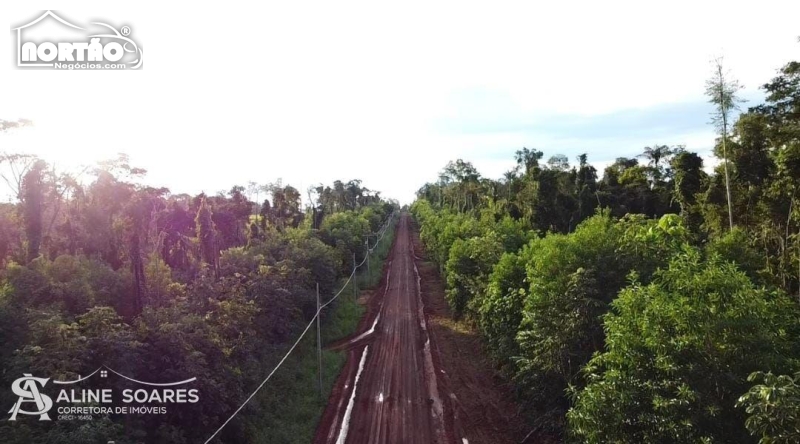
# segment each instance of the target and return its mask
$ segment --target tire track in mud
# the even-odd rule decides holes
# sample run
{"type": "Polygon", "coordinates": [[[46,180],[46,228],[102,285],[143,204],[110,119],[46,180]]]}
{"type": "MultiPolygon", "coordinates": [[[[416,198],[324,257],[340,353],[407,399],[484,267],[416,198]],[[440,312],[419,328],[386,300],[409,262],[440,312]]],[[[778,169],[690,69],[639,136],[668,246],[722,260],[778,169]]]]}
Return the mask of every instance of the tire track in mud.
{"type": "Polygon", "coordinates": [[[381,284],[383,290],[370,299],[368,313],[361,322],[359,333],[332,348],[349,350],[347,362],[335,385],[313,442],[323,444],[394,443],[447,444],[468,442],[462,436],[456,436],[450,393],[443,393],[446,375],[438,367],[438,358],[429,333],[421,295],[419,272],[415,264],[407,214],[403,214],[398,225],[396,238],[389,257],[381,284]]]}

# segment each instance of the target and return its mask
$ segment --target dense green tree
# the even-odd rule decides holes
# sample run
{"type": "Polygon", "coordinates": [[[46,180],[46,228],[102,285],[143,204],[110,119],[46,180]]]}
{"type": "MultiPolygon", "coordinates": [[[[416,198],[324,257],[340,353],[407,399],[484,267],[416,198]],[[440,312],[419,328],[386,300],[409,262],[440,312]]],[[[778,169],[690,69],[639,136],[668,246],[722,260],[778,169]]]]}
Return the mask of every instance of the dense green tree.
{"type": "MultiPolygon", "coordinates": [[[[257,200],[263,186],[237,187],[214,196],[175,194],[139,183],[146,170],[133,166],[125,154],[86,169],[82,181],[57,170],[34,156],[4,153],[0,155],[0,174],[19,201],[0,205],[0,366],[0,384],[7,387],[25,372],[68,381],[105,365],[127,375],[148,375],[145,379],[164,382],[196,377],[203,402],[184,406],[165,416],[97,417],[90,423],[76,421],[47,424],[23,422],[0,425],[2,442],[43,444],[56,442],[185,443],[203,442],[244,400],[246,395],[263,380],[264,368],[273,366],[316,310],[316,285],[329,298],[351,270],[351,255],[347,255],[347,270],[342,270],[343,257],[336,247],[341,239],[353,240],[349,248],[363,258],[366,238],[382,227],[396,206],[354,180],[342,185],[347,214],[328,223],[340,236],[302,224],[305,214],[296,188],[278,183],[268,188],[272,193],[257,216],[252,213],[259,207],[248,198],[254,192],[257,200]]],[[[241,415],[222,432],[223,442],[247,442],[256,438],[258,423],[249,415],[241,415]]],[[[10,391],[0,391],[0,404],[11,405],[17,400],[10,391]]],[[[257,409],[275,411],[276,403],[253,401],[257,409]]],[[[0,133],[20,127],[2,120],[0,133]]],[[[319,220],[322,225],[331,215],[320,211],[319,220]]]]}
{"type": "Polygon", "coordinates": [[[527,293],[526,276],[526,264],[540,242],[539,240],[534,240],[529,244],[523,247],[521,251],[514,253],[505,253],[493,268],[492,274],[490,275],[486,293],[479,310],[479,324],[487,342],[489,352],[507,376],[512,376],[516,371],[515,360],[520,354],[516,337],[522,321],[524,304],[527,293]]]}
{"type": "Polygon", "coordinates": [[[359,263],[364,259],[366,252],[367,235],[370,231],[369,221],[362,217],[357,213],[348,211],[333,214],[326,218],[320,228],[321,234],[325,242],[336,247],[339,255],[339,261],[342,273],[348,274],[354,268],[353,260],[359,263]]]}
{"type": "Polygon", "coordinates": [[[588,163],[588,158],[586,154],[578,155],[579,167],[576,173],[577,205],[578,203],[577,215],[577,219],[581,221],[591,216],[595,211],[599,203],[597,173],[597,169],[588,163]]]}
{"type": "Polygon", "coordinates": [[[671,164],[674,174],[674,198],[680,206],[680,213],[691,232],[699,233],[703,222],[701,210],[699,206],[697,197],[702,191],[707,175],[703,170],[703,160],[698,154],[685,151],[679,153],[672,159],[671,164]]]}
{"type": "Polygon", "coordinates": [[[656,273],[656,279],[648,286],[636,280],[613,302],[614,310],[605,316],[606,351],[594,357],[585,370],[589,383],[583,390],[573,389],[576,399],[574,409],[568,414],[572,431],[582,442],[597,443],[620,442],[753,442],[745,429],[743,412],[736,408],[736,400],[746,389],[746,379],[751,372],[766,368],[777,370],[785,368],[792,341],[787,334],[797,316],[796,308],[785,295],[757,288],[736,267],[713,256],[705,260],[699,251],[688,249],[670,261],[669,267],[656,273]]]}
{"type": "Polygon", "coordinates": [[[640,156],[648,160],[647,166],[650,168],[651,183],[655,185],[660,183],[668,173],[666,170],[664,164],[669,165],[669,161],[674,154],[676,153],[674,149],[666,145],[652,145],[644,148],[644,152],[640,156]]]}
{"type": "Polygon", "coordinates": [[[427,257],[438,263],[447,284],[446,293],[453,310],[477,322],[492,358],[505,377],[510,377],[535,431],[585,442],[753,442],[746,429],[766,442],[790,442],[796,438],[793,392],[796,382],[789,374],[797,369],[797,306],[783,294],[800,295],[800,112],[800,63],[787,63],[773,80],[765,85],[766,101],[736,118],[738,84],[717,63],[706,92],[715,108],[712,121],[720,132],[713,152],[722,162],[709,172],[703,158],[682,146],[650,145],[638,157],[621,157],[606,168],[600,181],[584,154],[571,169],[565,156],[555,155],[543,164],[544,152],[525,148],[514,153],[517,165],[497,180],[483,178],[475,171],[457,173],[468,161],[450,162],[435,181],[420,188],[411,209],[419,223],[427,257]],[[766,371],[763,383],[753,387],[739,403],[748,410],[735,408],[735,397],[745,392],[747,371],[766,371]],[[570,407],[573,436],[568,436],[565,414],[570,407]],[[603,216],[591,217],[601,207],[603,216]]]}
{"type": "Polygon", "coordinates": [[[279,230],[290,227],[297,227],[302,222],[304,214],[300,209],[300,194],[297,189],[291,186],[281,186],[277,185],[272,187],[272,203],[270,210],[271,220],[279,230]]]}
{"type": "MultiPolygon", "coordinates": [[[[605,313],[619,290],[626,284],[628,275],[633,269],[646,276],[650,275],[661,261],[656,252],[664,254],[672,248],[668,245],[676,234],[668,231],[673,228],[666,222],[660,226],[638,219],[616,223],[607,213],[591,218],[580,225],[574,233],[567,235],[550,235],[529,246],[526,268],[526,296],[516,338],[520,351],[515,378],[529,408],[536,412],[542,426],[556,431],[564,427],[561,419],[569,404],[564,392],[569,385],[583,386],[583,380],[580,371],[594,353],[603,349],[604,337],[600,316],[605,313]]],[[[496,298],[494,303],[500,305],[507,303],[496,298]]]]}
{"type": "Polygon", "coordinates": [[[463,316],[467,311],[474,312],[481,303],[480,298],[484,293],[488,279],[494,265],[498,260],[503,251],[502,243],[495,233],[490,232],[483,236],[464,239],[456,239],[449,251],[449,257],[445,266],[448,287],[446,297],[457,318],[463,316]]]}
{"type": "Polygon", "coordinates": [[[764,373],[759,371],[752,374],[747,378],[749,382],[758,382],[739,398],[737,405],[744,408],[748,417],[744,424],[753,436],[760,437],[759,444],[790,444],[800,441],[800,371],[792,375],[776,375],[771,372],[764,373]]]}

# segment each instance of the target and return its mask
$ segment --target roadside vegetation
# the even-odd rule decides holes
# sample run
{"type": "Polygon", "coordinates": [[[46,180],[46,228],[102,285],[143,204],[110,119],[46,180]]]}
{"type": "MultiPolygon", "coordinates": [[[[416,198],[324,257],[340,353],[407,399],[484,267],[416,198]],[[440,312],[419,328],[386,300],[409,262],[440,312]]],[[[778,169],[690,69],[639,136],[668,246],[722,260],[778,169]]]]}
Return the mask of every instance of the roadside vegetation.
{"type": "MultiPolygon", "coordinates": [[[[260,395],[260,405],[250,417],[255,422],[250,429],[254,431],[248,437],[248,442],[271,442],[304,444],[312,442],[316,428],[329,399],[332,388],[346,360],[346,351],[322,350],[323,376],[323,385],[321,393],[318,386],[318,367],[315,335],[309,333],[260,395]]],[[[343,338],[355,332],[364,312],[364,306],[357,300],[354,292],[372,289],[379,283],[385,261],[391,248],[394,236],[395,221],[370,256],[371,264],[368,272],[365,264],[358,270],[356,284],[352,281],[342,288],[342,293],[333,309],[323,317],[322,335],[323,345],[343,338]]],[[[376,244],[373,237],[370,247],[376,244]]]]}
{"type": "Polygon", "coordinates": [[[534,435],[582,443],[696,442],[701,443],[796,443],[800,429],[798,377],[800,369],[800,94],[800,62],[790,62],[764,88],[767,100],[733,118],[738,86],[720,71],[707,85],[719,133],[714,154],[722,161],[709,172],[701,156],[681,146],[651,145],[635,158],[619,158],[599,175],[584,153],[573,166],[563,154],[546,158],[540,150],[523,148],[515,153],[517,166],[498,180],[483,178],[468,161],[449,162],[437,180],[422,187],[411,210],[421,226],[421,238],[429,258],[437,263],[447,284],[446,297],[455,314],[478,327],[500,374],[511,381],[534,435]]]}
{"type": "MultiPolygon", "coordinates": [[[[96,417],[91,421],[2,421],[0,428],[3,443],[204,443],[256,388],[286,352],[316,311],[316,284],[326,302],[352,271],[353,254],[359,262],[365,255],[364,238],[380,228],[397,206],[353,181],[312,188],[304,209],[297,189],[279,182],[262,187],[252,183],[214,195],[184,195],[141,184],[145,170],[131,166],[125,156],[86,169],[80,177],[67,174],[35,156],[5,153],[0,159],[0,168],[15,200],[0,205],[0,380],[0,386],[8,387],[25,373],[55,380],[73,380],[103,366],[147,382],[170,382],[197,377],[191,388],[199,389],[200,403],[168,406],[168,414],[96,417]]],[[[325,351],[323,394],[317,391],[315,335],[309,335],[267,386],[212,442],[308,442],[344,356],[325,351]]],[[[361,313],[351,297],[339,299],[323,317],[323,336],[327,342],[354,330],[361,313]]],[[[18,399],[11,390],[0,390],[0,405],[11,407],[18,399]]],[[[25,131],[25,123],[4,123],[0,127],[4,131],[25,131]]],[[[121,391],[126,381],[109,377],[108,384],[121,391]]]]}

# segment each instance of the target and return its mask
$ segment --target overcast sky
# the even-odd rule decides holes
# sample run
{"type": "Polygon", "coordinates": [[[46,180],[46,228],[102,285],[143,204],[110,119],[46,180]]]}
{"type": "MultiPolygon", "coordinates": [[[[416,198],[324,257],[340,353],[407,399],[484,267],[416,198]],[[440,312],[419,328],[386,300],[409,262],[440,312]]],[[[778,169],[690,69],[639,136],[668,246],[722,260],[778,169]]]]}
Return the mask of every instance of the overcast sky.
{"type": "Polygon", "coordinates": [[[214,192],[251,181],[266,183],[280,179],[301,189],[339,179],[361,178],[366,186],[408,204],[421,184],[434,180],[447,161],[459,158],[472,161],[484,176],[496,178],[514,165],[513,153],[524,146],[574,158],[585,151],[599,170],[619,156],[633,156],[650,144],[685,144],[691,150],[708,153],[714,137],[703,92],[712,56],[724,54],[727,65],[744,86],[752,105],[760,100],[759,86],[770,80],[784,63],[800,58],[800,1],[700,2],[686,2],[482,2],[395,2],[392,8],[385,2],[216,2],[212,8],[199,8],[196,2],[127,3],[58,1],[49,4],[58,15],[80,24],[100,19],[118,25],[128,24],[145,54],[141,71],[35,71],[15,69],[15,28],[40,15],[43,10],[0,5],[0,100],[0,119],[27,118],[35,120],[36,128],[0,138],[0,151],[29,151],[65,167],[129,153],[134,164],[149,169],[148,183],[167,186],[174,192],[214,192]]]}

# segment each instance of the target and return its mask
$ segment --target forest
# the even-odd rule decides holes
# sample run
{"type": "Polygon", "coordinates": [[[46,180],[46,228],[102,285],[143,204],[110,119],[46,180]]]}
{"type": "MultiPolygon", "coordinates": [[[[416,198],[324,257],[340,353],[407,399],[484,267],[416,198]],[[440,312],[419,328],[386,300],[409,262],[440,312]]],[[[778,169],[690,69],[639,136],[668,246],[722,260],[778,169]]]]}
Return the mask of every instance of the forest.
{"type": "MultiPolygon", "coordinates": [[[[0,386],[8,387],[25,373],[62,381],[73,380],[102,366],[150,382],[172,382],[194,377],[201,402],[181,405],[165,415],[102,416],[91,421],[2,421],[0,428],[3,443],[203,443],[238,408],[288,348],[316,311],[316,285],[326,301],[353,269],[353,259],[364,259],[366,238],[381,227],[398,206],[353,180],[310,188],[304,207],[299,190],[278,181],[264,186],[252,183],[212,195],[173,194],[167,189],[142,185],[145,169],[132,166],[125,154],[77,173],[64,173],[37,156],[3,153],[0,163],[12,202],[0,205],[0,386]]],[[[313,385],[290,372],[274,382],[268,395],[257,397],[212,442],[259,442],[269,429],[273,436],[292,435],[302,440],[300,417],[281,418],[280,411],[292,413],[282,393],[301,393],[307,385],[314,400],[306,433],[311,433],[325,402],[313,385]],[[281,420],[297,423],[288,428],[281,420]]],[[[29,121],[0,122],[0,132],[25,131],[29,121]]],[[[18,400],[11,390],[0,390],[0,405],[11,406],[18,400]]],[[[126,382],[116,378],[111,387],[126,382]]],[[[325,313],[323,323],[335,316],[325,313]]]]}
{"type": "Polygon", "coordinates": [[[651,145],[634,158],[618,158],[600,174],[583,153],[572,166],[564,155],[545,156],[541,150],[524,148],[515,153],[516,166],[498,180],[484,178],[469,161],[449,162],[436,180],[421,187],[411,210],[420,225],[427,256],[438,265],[446,282],[446,297],[455,315],[476,325],[499,375],[513,386],[522,413],[542,442],[621,443],[800,443],[800,142],[800,62],[787,63],[763,89],[765,101],[736,114],[738,84],[718,69],[706,85],[717,135],[714,152],[719,164],[706,168],[703,157],[683,146],[651,145]]]}
{"type": "MultiPolygon", "coordinates": [[[[800,443],[800,61],[785,64],[763,88],[764,101],[741,110],[740,87],[719,65],[706,87],[716,137],[712,160],[683,146],[653,144],[598,171],[585,153],[574,158],[525,147],[514,152],[515,166],[498,179],[484,178],[471,162],[460,159],[448,163],[437,178],[421,187],[409,209],[419,227],[425,257],[436,264],[445,283],[445,298],[455,318],[477,329],[499,381],[512,387],[520,414],[529,423],[531,442],[606,443],[800,443]]],[[[279,180],[264,185],[253,182],[214,194],[180,194],[145,184],[146,172],[123,154],[79,171],[64,171],[33,154],[1,153],[0,174],[8,200],[0,205],[0,387],[9,387],[25,373],[69,382],[103,367],[158,383],[194,378],[202,402],[185,404],[166,415],[101,416],[89,421],[2,421],[2,443],[204,443],[252,394],[317,312],[316,290],[328,301],[365,256],[369,239],[391,222],[400,205],[353,179],[299,190],[279,180]]],[[[309,341],[289,367],[210,442],[309,442],[344,358],[326,353],[325,379],[316,390],[316,355],[309,341]]],[[[354,296],[348,307],[339,301],[323,315],[330,341],[351,334],[360,316],[354,296]]],[[[29,129],[32,121],[0,121],[0,136],[29,129]]],[[[0,406],[13,406],[18,398],[11,390],[0,390],[0,406]]],[[[108,383],[121,390],[126,381],[115,379],[108,383]]]]}

